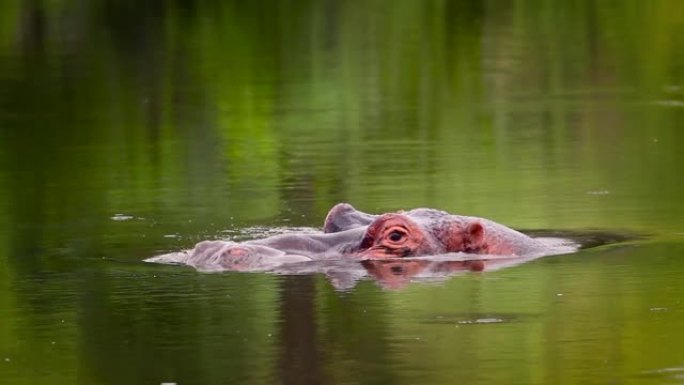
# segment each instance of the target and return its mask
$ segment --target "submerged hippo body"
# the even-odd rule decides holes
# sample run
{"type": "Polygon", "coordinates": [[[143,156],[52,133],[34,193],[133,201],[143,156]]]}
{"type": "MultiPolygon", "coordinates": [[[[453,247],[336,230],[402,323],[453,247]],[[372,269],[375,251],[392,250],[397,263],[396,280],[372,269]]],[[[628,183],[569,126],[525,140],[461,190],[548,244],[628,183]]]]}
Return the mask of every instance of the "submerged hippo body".
{"type": "Polygon", "coordinates": [[[443,211],[423,208],[379,215],[368,214],[357,210],[349,204],[341,203],[332,208],[326,217],[322,233],[300,234],[286,234],[238,243],[227,241],[206,241],[198,243],[192,250],[168,254],[153,258],[147,261],[186,264],[205,271],[221,271],[225,270],[246,271],[274,270],[286,265],[312,261],[344,259],[359,260],[381,260],[438,255],[453,253],[464,253],[471,256],[499,256],[528,258],[574,251],[575,247],[550,243],[533,238],[487,219],[455,215],[443,211]]]}
{"type": "Polygon", "coordinates": [[[353,254],[354,246],[359,243],[364,233],[363,227],[337,233],[288,234],[278,235],[266,238],[238,243],[230,241],[204,241],[199,243],[192,249],[176,253],[166,254],[155,258],[154,262],[187,264],[203,271],[221,271],[225,270],[244,271],[259,271],[270,270],[288,264],[326,259],[334,259],[341,256],[353,254]]]}

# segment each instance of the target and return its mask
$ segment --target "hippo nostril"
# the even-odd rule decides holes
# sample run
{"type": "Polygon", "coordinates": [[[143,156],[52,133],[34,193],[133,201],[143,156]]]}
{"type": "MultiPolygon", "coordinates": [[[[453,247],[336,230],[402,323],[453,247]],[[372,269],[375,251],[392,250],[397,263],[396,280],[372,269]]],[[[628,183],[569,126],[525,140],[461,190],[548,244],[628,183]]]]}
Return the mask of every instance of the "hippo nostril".
{"type": "Polygon", "coordinates": [[[393,266],[389,269],[391,269],[392,273],[399,274],[401,274],[405,272],[403,267],[401,266],[393,266]]]}

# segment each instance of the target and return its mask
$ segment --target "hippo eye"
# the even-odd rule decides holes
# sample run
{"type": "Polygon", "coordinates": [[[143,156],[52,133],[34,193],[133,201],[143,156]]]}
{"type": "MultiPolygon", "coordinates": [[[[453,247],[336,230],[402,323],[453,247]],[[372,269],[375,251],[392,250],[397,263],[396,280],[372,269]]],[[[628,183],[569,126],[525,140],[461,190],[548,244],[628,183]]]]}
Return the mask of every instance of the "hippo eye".
{"type": "Polygon", "coordinates": [[[391,232],[388,237],[390,241],[394,242],[398,242],[402,240],[406,234],[404,232],[396,230],[395,230],[391,232]]]}

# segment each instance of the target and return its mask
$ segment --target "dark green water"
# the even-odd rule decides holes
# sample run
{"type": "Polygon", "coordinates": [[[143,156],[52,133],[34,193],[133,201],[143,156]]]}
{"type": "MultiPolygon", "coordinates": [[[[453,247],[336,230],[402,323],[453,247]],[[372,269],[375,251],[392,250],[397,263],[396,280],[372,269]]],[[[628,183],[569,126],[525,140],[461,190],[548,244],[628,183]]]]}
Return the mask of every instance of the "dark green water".
{"type": "Polygon", "coordinates": [[[678,0],[630,1],[237,1],[28,0],[0,2],[0,383],[11,384],[408,384],[684,384],[684,5],[678,0]],[[378,212],[421,206],[486,217],[519,229],[589,230],[646,234],[644,239],[539,260],[498,271],[464,275],[431,284],[417,283],[389,291],[368,279],[347,292],[337,292],[323,275],[203,274],[187,268],[140,263],[148,256],[249,230],[250,235],[280,227],[320,226],[329,207],[345,200],[364,210],[378,212]]]}

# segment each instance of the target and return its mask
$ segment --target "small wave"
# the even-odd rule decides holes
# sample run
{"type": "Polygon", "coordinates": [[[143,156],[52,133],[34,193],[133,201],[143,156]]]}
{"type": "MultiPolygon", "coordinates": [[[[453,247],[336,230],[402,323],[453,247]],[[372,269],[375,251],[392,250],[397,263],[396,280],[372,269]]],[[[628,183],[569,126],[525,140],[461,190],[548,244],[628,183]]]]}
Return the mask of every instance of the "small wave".
{"type": "Polygon", "coordinates": [[[684,367],[666,367],[657,369],[649,370],[642,372],[641,375],[647,377],[654,377],[664,379],[674,380],[680,383],[684,380],[684,367]]]}
{"type": "Polygon", "coordinates": [[[494,324],[511,323],[517,321],[519,317],[513,315],[499,314],[459,314],[457,315],[438,315],[430,319],[425,321],[425,323],[452,325],[473,325],[494,324]]]}
{"type": "Polygon", "coordinates": [[[283,226],[277,227],[255,226],[250,227],[227,231],[222,232],[227,235],[228,235],[231,240],[240,241],[251,239],[259,239],[282,234],[303,234],[320,233],[320,230],[310,227],[299,227],[283,226]]]}
{"type": "Polygon", "coordinates": [[[126,221],[135,219],[135,217],[130,215],[122,214],[116,214],[109,218],[114,221],[126,221]]]}
{"type": "Polygon", "coordinates": [[[655,102],[655,104],[662,106],[671,107],[684,107],[684,101],[678,100],[660,100],[655,102]]]}

